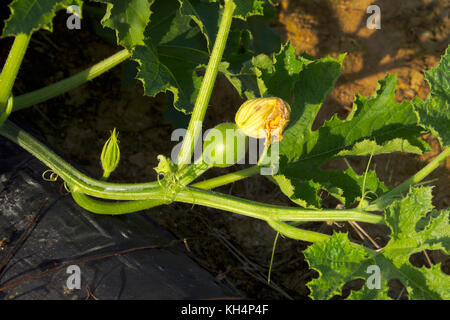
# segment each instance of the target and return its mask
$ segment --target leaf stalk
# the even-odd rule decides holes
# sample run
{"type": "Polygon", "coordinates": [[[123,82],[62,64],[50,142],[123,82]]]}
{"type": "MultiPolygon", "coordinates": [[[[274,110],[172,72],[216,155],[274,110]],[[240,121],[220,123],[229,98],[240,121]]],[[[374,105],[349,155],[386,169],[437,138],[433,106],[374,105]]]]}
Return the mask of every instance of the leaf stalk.
{"type": "Polygon", "coordinates": [[[13,111],[17,111],[45,101],[60,95],[85,83],[97,77],[116,66],[130,57],[132,53],[128,49],[124,49],[98,63],[72,76],[40,89],[15,97],[13,111]]]}
{"type": "Polygon", "coordinates": [[[30,40],[30,35],[24,34],[20,34],[15,37],[14,42],[11,48],[4,66],[0,75],[0,115],[4,111],[7,102],[22,62],[30,40]]]}
{"type": "Polygon", "coordinates": [[[210,58],[202,82],[193,110],[188,128],[185,136],[178,156],[177,163],[180,169],[182,169],[189,164],[201,131],[203,121],[210,99],[218,71],[227,40],[232,20],[234,9],[235,11],[236,6],[232,0],[225,0],[225,5],[218,32],[210,58]]]}

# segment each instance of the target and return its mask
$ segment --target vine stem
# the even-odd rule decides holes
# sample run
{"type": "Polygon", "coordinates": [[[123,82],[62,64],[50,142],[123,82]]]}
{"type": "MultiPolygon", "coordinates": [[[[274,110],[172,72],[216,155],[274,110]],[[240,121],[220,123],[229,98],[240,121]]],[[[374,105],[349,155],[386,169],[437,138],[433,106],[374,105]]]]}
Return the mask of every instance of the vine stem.
{"type": "Polygon", "coordinates": [[[313,210],[291,207],[273,205],[244,199],[211,191],[185,187],[180,191],[173,194],[167,193],[165,189],[161,189],[159,193],[154,193],[151,199],[138,201],[114,202],[106,202],[93,199],[82,193],[85,190],[74,188],[73,191],[77,191],[73,195],[76,202],[81,206],[89,211],[99,214],[121,214],[134,212],[146,209],[161,204],[167,204],[173,201],[205,206],[235,213],[262,220],[297,221],[355,221],[379,224],[384,223],[384,218],[381,216],[365,212],[358,209],[336,210],[313,210]]]}
{"type": "MultiPolygon", "coordinates": [[[[124,202],[112,203],[107,203],[102,201],[98,201],[91,198],[82,193],[76,192],[72,192],[72,195],[76,203],[88,211],[99,214],[121,214],[128,213],[129,208],[124,202]]],[[[277,232],[277,237],[280,234],[293,239],[311,242],[320,242],[328,240],[331,236],[316,232],[297,228],[284,222],[266,218],[263,219],[277,232]]],[[[134,211],[144,210],[149,208],[167,203],[159,200],[147,200],[145,201],[129,201],[130,205],[133,206],[134,211]]],[[[270,281],[270,271],[269,273],[269,283],[270,281]]]]}
{"type": "MultiPolygon", "coordinates": [[[[88,195],[99,198],[115,200],[158,200],[167,203],[175,201],[206,206],[236,213],[263,220],[270,219],[290,221],[357,221],[373,223],[383,223],[383,217],[355,209],[343,210],[307,210],[300,208],[277,206],[248,200],[215,192],[182,186],[177,190],[166,189],[162,183],[157,182],[133,184],[118,184],[96,180],[81,173],[45,146],[7,119],[0,128],[0,134],[21,146],[49,167],[71,187],[77,187],[76,191],[88,195]]],[[[132,202],[124,202],[122,205],[124,212],[134,212],[137,204],[132,202]]],[[[105,213],[110,213],[114,205],[119,205],[119,203],[106,202],[102,208],[110,208],[105,213]]]]}
{"type": "Polygon", "coordinates": [[[235,11],[236,6],[232,0],[225,0],[225,5],[218,32],[210,58],[202,82],[193,110],[188,128],[185,136],[178,156],[177,163],[180,169],[184,168],[188,164],[189,164],[202,128],[203,121],[218,71],[219,66],[227,40],[232,20],[234,9],[235,11]]]}
{"type": "Polygon", "coordinates": [[[8,55],[7,59],[0,75],[0,113],[2,113],[5,107],[9,97],[24,56],[28,46],[30,39],[30,35],[24,34],[20,34],[15,37],[14,42],[8,55]]]}
{"type": "Polygon", "coordinates": [[[18,96],[14,99],[14,107],[13,111],[17,111],[53,98],[81,85],[88,81],[97,77],[116,66],[128,58],[133,54],[128,50],[124,49],[94,65],[70,77],[40,89],[18,96]]]}
{"type": "Polygon", "coordinates": [[[280,221],[272,220],[267,220],[268,224],[275,230],[281,234],[288,237],[293,239],[311,242],[322,242],[328,240],[331,236],[317,232],[301,229],[290,225],[280,221]]]}
{"type": "MultiPolygon", "coordinates": [[[[317,232],[301,229],[289,224],[280,221],[272,220],[267,220],[268,224],[275,230],[280,234],[281,234],[292,239],[310,242],[314,243],[317,242],[323,242],[329,240],[332,236],[317,232]]],[[[372,253],[374,255],[378,254],[374,250],[357,243],[350,241],[350,244],[355,248],[363,248],[368,252],[372,253]]]]}
{"type": "Polygon", "coordinates": [[[46,146],[40,142],[9,120],[6,120],[0,128],[0,134],[14,142],[26,150],[41,161],[50,168],[59,176],[70,185],[76,185],[84,192],[93,196],[109,199],[119,199],[122,197],[129,200],[144,199],[160,191],[160,186],[158,182],[130,184],[120,184],[101,181],[92,178],[85,175],[76,169],[52,151],[46,146]]]}
{"type": "MultiPolygon", "coordinates": [[[[160,200],[139,200],[124,202],[119,202],[109,203],[93,199],[80,192],[72,192],[72,197],[79,206],[91,212],[98,214],[120,215],[144,210],[170,203],[170,201],[160,200]]],[[[200,189],[209,190],[220,186],[225,185],[252,175],[260,171],[257,166],[241,170],[225,175],[213,178],[192,184],[191,187],[200,189]]]]}
{"type": "Polygon", "coordinates": [[[251,217],[264,220],[270,219],[284,221],[356,221],[372,223],[384,223],[384,218],[381,216],[365,212],[358,209],[336,210],[314,210],[291,207],[281,206],[258,202],[240,198],[211,191],[186,187],[174,196],[174,201],[201,205],[232,212],[251,217]]]}
{"type": "Polygon", "coordinates": [[[254,166],[234,172],[206,180],[198,182],[191,186],[201,189],[212,189],[224,185],[252,176],[260,172],[260,166],[254,166]]]}
{"type": "Polygon", "coordinates": [[[439,155],[430,162],[423,168],[411,177],[390,191],[379,198],[372,204],[365,208],[364,209],[368,211],[381,211],[391,204],[394,200],[398,199],[401,194],[409,189],[412,185],[416,184],[422,180],[427,176],[443,162],[446,158],[450,156],[450,147],[446,147],[439,155]]]}

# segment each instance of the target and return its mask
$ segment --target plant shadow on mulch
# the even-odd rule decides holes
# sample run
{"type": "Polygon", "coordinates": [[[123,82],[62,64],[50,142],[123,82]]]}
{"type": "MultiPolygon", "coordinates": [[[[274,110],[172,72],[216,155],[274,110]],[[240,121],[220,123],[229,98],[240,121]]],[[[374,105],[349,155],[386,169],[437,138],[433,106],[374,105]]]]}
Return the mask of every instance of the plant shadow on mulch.
{"type": "MultiPolygon", "coordinates": [[[[382,9],[382,30],[369,30],[365,26],[369,1],[314,1],[306,0],[292,1],[282,0],[277,9],[277,18],[271,23],[284,40],[290,40],[300,53],[305,52],[318,57],[348,52],[342,75],[318,116],[316,127],[335,113],[342,117],[349,113],[356,91],[368,97],[375,89],[377,81],[387,73],[397,73],[399,81],[398,100],[411,99],[416,95],[423,98],[429,93],[421,71],[435,67],[448,44],[449,7],[439,1],[409,1],[401,4],[391,1],[375,1],[382,9]]],[[[143,96],[142,84],[136,81],[121,82],[121,78],[129,64],[123,64],[96,79],[63,95],[22,111],[43,133],[51,144],[63,152],[68,159],[84,167],[88,173],[97,178],[102,174],[99,158],[102,147],[112,129],[117,127],[121,149],[121,162],[110,181],[129,183],[156,180],[157,154],[170,155],[173,147],[179,141],[171,141],[172,125],[165,118],[165,94],[159,94],[154,98],[143,96]]],[[[219,278],[228,280],[245,297],[259,299],[306,299],[309,292],[305,284],[317,274],[308,268],[302,253],[308,243],[280,238],[275,252],[270,285],[267,279],[275,232],[263,222],[210,208],[175,203],[168,206],[150,209],[145,212],[181,239],[185,238],[186,248],[192,252],[199,263],[219,278]]],[[[14,94],[19,95],[63,79],[120,50],[99,36],[84,21],[81,30],[67,30],[66,25],[67,14],[61,12],[55,17],[53,33],[39,31],[34,34],[14,88],[14,94]]],[[[389,185],[397,185],[421,168],[440,151],[436,138],[424,136],[434,150],[422,156],[399,154],[374,157],[371,168],[375,168],[380,179],[389,185]]],[[[274,185],[264,177],[257,176],[216,189],[221,192],[275,204],[292,205],[274,185]]],[[[234,113],[243,101],[226,80],[219,77],[207,114],[205,129],[220,123],[234,120],[234,113]]],[[[428,177],[434,180],[434,205],[438,208],[448,207],[450,202],[449,160],[428,177]]],[[[331,234],[333,230],[348,232],[353,239],[359,240],[357,232],[348,224],[308,223],[303,227],[331,234]]],[[[386,228],[360,224],[381,245],[385,242],[386,228]]],[[[367,164],[367,158],[351,158],[348,163],[361,175],[367,164]]],[[[5,61],[12,39],[3,39],[0,51],[0,60],[5,61]]],[[[393,296],[405,299],[401,284],[392,283],[393,296]]],[[[205,178],[236,170],[229,168],[212,170],[205,174],[205,178]]],[[[449,259],[435,252],[429,252],[429,258],[434,262],[449,259]]],[[[324,193],[324,206],[334,208],[338,204],[324,193]]],[[[327,165],[328,169],[346,168],[344,162],[336,161],[327,165]]],[[[416,265],[426,265],[425,255],[417,255],[413,260],[416,265]]],[[[359,288],[363,283],[356,281],[346,286],[344,295],[348,294],[350,288],[359,288]]]]}

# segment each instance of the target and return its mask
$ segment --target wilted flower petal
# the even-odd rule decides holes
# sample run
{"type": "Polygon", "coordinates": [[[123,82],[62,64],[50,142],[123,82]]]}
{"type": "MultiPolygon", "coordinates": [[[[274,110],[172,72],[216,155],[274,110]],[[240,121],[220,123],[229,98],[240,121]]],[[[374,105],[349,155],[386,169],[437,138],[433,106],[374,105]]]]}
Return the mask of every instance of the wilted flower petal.
{"type": "Polygon", "coordinates": [[[235,116],[235,121],[238,127],[247,135],[254,138],[259,138],[266,137],[266,144],[271,143],[271,137],[274,137],[276,142],[282,140],[282,133],[288,122],[290,117],[290,106],[286,102],[279,98],[275,97],[269,97],[267,98],[258,98],[249,100],[242,104],[235,116]]]}

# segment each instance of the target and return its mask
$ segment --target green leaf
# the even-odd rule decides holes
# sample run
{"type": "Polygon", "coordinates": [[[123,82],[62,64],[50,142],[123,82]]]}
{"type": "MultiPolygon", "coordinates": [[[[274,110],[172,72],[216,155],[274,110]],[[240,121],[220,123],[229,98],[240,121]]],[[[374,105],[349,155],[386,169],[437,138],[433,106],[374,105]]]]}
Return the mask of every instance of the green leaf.
{"type": "Polygon", "coordinates": [[[394,139],[386,142],[379,145],[375,141],[371,140],[365,140],[358,142],[353,145],[351,149],[343,150],[336,155],[341,156],[357,156],[372,155],[376,155],[395,152],[406,152],[410,153],[421,154],[426,147],[425,145],[419,146],[411,144],[408,140],[403,139],[399,138],[394,139]]]}
{"type": "Polygon", "coordinates": [[[199,27],[201,31],[204,35],[206,39],[209,52],[211,52],[213,47],[218,30],[219,24],[219,14],[222,14],[218,3],[206,3],[200,0],[179,0],[180,6],[181,14],[191,17],[193,20],[199,27]]]}
{"type": "MultiPolygon", "coordinates": [[[[113,46],[117,44],[117,40],[116,31],[112,29],[104,27],[101,22],[102,19],[105,15],[105,6],[101,6],[97,7],[98,6],[85,5],[83,8],[83,14],[85,21],[93,32],[104,40],[104,41],[113,46]]],[[[130,60],[126,60],[125,63],[130,60]]],[[[134,78],[135,73],[132,77],[134,78]]]]}
{"type": "MultiPolygon", "coordinates": [[[[223,74],[229,81],[234,87],[239,94],[240,95],[244,94],[243,93],[242,88],[242,84],[239,78],[233,73],[229,70],[230,68],[230,63],[223,61],[219,64],[219,72],[223,74]]],[[[205,68],[206,70],[206,66],[204,66],[205,68]]]]}
{"type": "Polygon", "coordinates": [[[288,178],[283,175],[277,175],[273,177],[276,183],[277,183],[281,190],[288,198],[302,207],[307,208],[317,208],[321,207],[321,199],[318,195],[318,193],[322,188],[321,184],[312,180],[303,180],[299,178],[294,177],[292,178],[288,178]]]}
{"type": "MultiPolygon", "coordinates": [[[[320,129],[312,132],[310,129],[314,120],[309,113],[307,123],[301,122],[307,128],[302,128],[305,138],[292,141],[291,136],[292,130],[296,134],[300,133],[296,122],[294,127],[287,130],[285,135],[286,141],[280,147],[282,154],[288,157],[290,162],[300,160],[313,159],[324,161],[331,159],[342,150],[352,150],[355,143],[369,139],[379,144],[383,144],[391,140],[401,138],[406,139],[409,144],[423,148],[423,144],[416,138],[421,132],[417,124],[418,120],[410,102],[405,102],[398,104],[394,101],[396,85],[396,75],[388,75],[379,82],[377,93],[368,99],[358,94],[353,107],[353,111],[346,119],[342,120],[335,116],[324,124],[320,129]]],[[[397,146],[402,151],[402,144],[390,144],[390,148],[397,146]]],[[[322,101],[326,96],[321,96],[318,101],[322,101]]],[[[309,92],[311,84],[305,88],[309,92]]],[[[305,92],[305,97],[309,94],[305,92]]],[[[352,153],[347,151],[347,155],[352,153]]]]}
{"type": "Polygon", "coordinates": [[[261,93],[262,96],[276,96],[288,101],[289,100],[295,85],[298,80],[299,74],[303,67],[304,62],[295,53],[295,49],[289,42],[282,47],[279,53],[273,56],[272,61],[267,61],[267,63],[254,65],[259,69],[260,73],[259,77],[262,81],[263,85],[263,89],[261,93]]]}
{"type": "Polygon", "coordinates": [[[271,57],[265,54],[260,54],[254,57],[250,60],[242,64],[242,68],[239,72],[230,74],[230,78],[240,83],[241,93],[245,93],[245,96],[249,99],[257,97],[263,97],[276,96],[288,101],[294,89],[295,84],[298,80],[299,74],[305,64],[310,62],[298,56],[295,53],[295,48],[289,42],[282,46],[278,53],[272,55],[271,57]]]}
{"type": "MultiPolygon", "coordinates": [[[[154,96],[160,92],[171,92],[174,97],[166,101],[172,101],[175,108],[185,114],[191,113],[202,79],[201,73],[209,61],[209,53],[212,47],[217,32],[221,10],[217,3],[198,0],[183,1],[173,0],[156,0],[151,8],[153,12],[151,18],[151,22],[145,30],[145,37],[143,45],[137,45],[131,59],[139,63],[137,78],[144,84],[144,91],[146,95],[154,96]]],[[[261,58],[254,58],[237,72],[231,70],[231,64],[225,60],[220,64],[219,71],[225,75],[236,89],[240,95],[247,94],[254,94],[254,85],[258,81],[255,75],[256,68],[253,67],[252,62],[261,62],[261,58]],[[252,70],[246,69],[248,65],[252,70]]],[[[166,115],[170,118],[177,118],[172,111],[166,111],[166,115]]],[[[269,57],[264,55],[267,61],[271,61],[269,57]]],[[[178,123],[184,122],[184,119],[179,119],[178,123]]]]}
{"type": "Polygon", "coordinates": [[[382,287],[379,289],[369,289],[366,284],[365,286],[364,284],[360,291],[351,291],[350,295],[347,298],[347,300],[391,300],[391,299],[388,295],[388,293],[389,287],[384,283],[382,287]]]}
{"type": "Polygon", "coordinates": [[[191,113],[203,77],[197,74],[199,68],[203,65],[207,64],[209,57],[204,36],[197,26],[191,27],[191,17],[182,15],[179,10],[179,4],[177,0],[167,0],[165,1],[156,1],[152,7],[152,22],[146,30],[144,44],[136,46],[133,52],[132,59],[139,63],[137,78],[144,84],[144,94],[154,96],[160,92],[171,92],[173,96],[173,104],[176,109],[186,114],[191,113]]]}
{"type": "Polygon", "coordinates": [[[347,207],[353,205],[356,201],[361,200],[363,184],[365,187],[365,200],[373,200],[390,190],[377,177],[375,171],[369,171],[366,176],[357,174],[351,167],[346,170],[321,170],[317,168],[309,167],[296,176],[288,178],[282,174],[278,174],[273,177],[276,182],[282,191],[289,199],[303,207],[320,208],[322,200],[318,195],[320,190],[325,190],[342,204],[347,207]]]}
{"type": "Polygon", "coordinates": [[[137,78],[143,82],[144,86],[144,93],[150,96],[154,96],[160,92],[171,91],[174,96],[173,104],[178,110],[187,113],[191,112],[201,83],[202,77],[196,75],[196,64],[187,60],[183,60],[183,51],[188,56],[196,54],[196,50],[191,48],[172,46],[163,46],[157,47],[149,40],[145,40],[145,46],[136,46],[132,59],[139,63],[139,70],[137,78]]]}
{"type": "Polygon", "coordinates": [[[449,46],[444,54],[441,58],[440,62],[437,67],[425,72],[425,78],[428,82],[430,86],[432,94],[441,97],[448,102],[450,99],[450,46],[449,46]]]}
{"type": "Polygon", "coordinates": [[[412,291],[410,295],[411,299],[415,299],[426,300],[434,298],[439,299],[450,300],[450,294],[448,289],[450,285],[450,277],[441,271],[441,264],[437,264],[428,269],[424,267],[420,268],[421,278],[423,277],[424,282],[423,283],[424,287],[420,288],[412,287],[412,291]]]}
{"type": "Polygon", "coordinates": [[[291,105],[292,110],[291,115],[291,120],[283,135],[283,139],[280,143],[280,153],[290,162],[297,160],[302,156],[304,144],[308,142],[310,137],[317,140],[314,133],[311,130],[313,122],[325,99],[332,90],[340,74],[343,60],[345,56],[343,55],[336,59],[329,57],[323,58],[313,62],[309,62],[299,75],[298,81],[295,82],[293,101],[291,105]]]}
{"type": "MultiPolygon", "coordinates": [[[[395,103],[396,75],[389,75],[380,81],[377,92],[369,99],[357,94],[352,111],[344,121],[335,116],[328,120],[318,130],[312,131],[313,122],[324,100],[333,87],[339,74],[343,56],[337,60],[329,57],[308,64],[300,73],[294,89],[294,97],[292,105],[291,122],[284,134],[284,138],[280,143],[280,164],[279,171],[274,177],[283,191],[289,190],[300,190],[285,194],[296,203],[306,203],[310,206],[318,206],[317,196],[310,194],[315,190],[325,189],[333,196],[346,205],[352,204],[360,195],[360,181],[349,171],[323,171],[320,166],[333,159],[344,156],[356,156],[394,152],[405,152],[420,153],[429,150],[428,145],[417,137],[421,135],[422,130],[418,125],[418,120],[410,102],[395,103]],[[286,187],[286,180],[290,180],[291,188],[286,187]],[[303,194],[299,191],[306,188],[310,191],[303,194]]],[[[372,180],[379,182],[374,175],[372,180]]]]}
{"type": "MultiPolygon", "coordinates": [[[[269,26],[269,20],[266,15],[262,16],[254,16],[248,17],[246,21],[238,20],[233,21],[232,32],[235,36],[235,41],[234,48],[235,48],[240,50],[234,50],[237,55],[247,51],[251,53],[253,56],[262,53],[269,55],[279,50],[281,46],[281,40],[279,34],[269,26]]],[[[227,49],[226,53],[231,50],[227,49]]],[[[235,58],[239,60],[239,57],[235,58]]]]}
{"type": "Polygon", "coordinates": [[[263,13],[263,5],[265,1],[266,0],[234,0],[236,7],[235,11],[233,16],[241,19],[246,20],[248,16],[255,15],[262,15],[263,13]]]}
{"type": "MultiPolygon", "coordinates": [[[[345,202],[341,201],[346,207],[352,206],[356,200],[361,200],[361,191],[364,185],[365,194],[364,198],[370,201],[377,198],[390,190],[383,182],[378,179],[375,170],[370,170],[366,173],[368,174],[358,175],[351,167],[341,173],[338,170],[334,182],[332,179],[332,185],[342,185],[343,192],[345,198],[345,202]],[[357,187],[354,187],[356,183],[357,187]]],[[[322,175],[326,176],[329,171],[322,171],[322,175]]],[[[329,189],[328,192],[332,193],[329,189]]]]}
{"type": "MultiPolygon", "coordinates": [[[[264,4],[272,2],[265,0],[232,0],[236,6],[235,10],[233,14],[233,17],[239,18],[245,21],[247,17],[254,15],[263,15],[264,4]]],[[[201,0],[204,2],[214,3],[218,0],[201,0]]],[[[183,1],[185,0],[181,0],[179,2],[183,1]]],[[[227,1],[229,0],[224,0],[227,1]]]]}
{"type": "Polygon", "coordinates": [[[231,77],[237,82],[239,82],[241,90],[240,94],[244,94],[247,99],[253,99],[251,98],[261,97],[263,92],[267,89],[262,81],[259,77],[261,73],[257,66],[264,65],[264,64],[271,65],[272,62],[268,56],[264,54],[261,54],[254,57],[250,60],[243,63],[240,71],[236,73],[233,73],[231,77]]]}
{"type": "Polygon", "coordinates": [[[384,273],[392,278],[397,278],[407,287],[410,299],[448,299],[450,295],[448,290],[442,291],[441,287],[448,288],[450,284],[450,277],[441,272],[439,264],[430,269],[413,267],[408,260],[412,254],[428,249],[444,249],[448,250],[450,243],[449,211],[433,212],[427,217],[427,213],[433,210],[432,201],[432,187],[412,188],[405,199],[395,202],[385,210],[386,222],[392,231],[391,239],[380,255],[374,257],[382,269],[387,268],[384,273]],[[428,218],[428,224],[422,229],[417,230],[420,220],[428,218]]]}
{"type": "Polygon", "coordinates": [[[348,299],[387,299],[388,283],[393,279],[399,279],[405,287],[410,299],[449,299],[450,276],[442,272],[440,263],[428,268],[424,267],[420,268],[411,265],[410,260],[411,255],[425,250],[443,249],[448,253],[450,238],[449,210],[433,211],[431,188],[427,187],[411,188],[407,196],[401,200],[395,202],[385,210],[385,217],[386,223],[391,230],[391,238],[387,245],[380,251],[365,250],[361,247],[350,243],[346,235],[342,234],[334,234],[329,241],[312,244],[304,253],[310,266],[319,272],[320,277],[311,281],[308,286],[311,290],[311,297],[317,299],[327,299],[336,294],[340,294],[340,288],[350,280],[359,279],[364,279],[365,283],[361,291],[351,293],[348,299]],[[366,268],[370,266],[380,269],[379,288],[369,287],[368,283],[374,275],[366,268]]]}
{"type": "MultiPolygon", "coordinates": [[[[268,26],[267,18],[263,14],[270,15],[273,6],[263,0],[254,0],[250,1],[234,1],[236,5],[234,16],[240,18],[246,18],[234,21],[231,28],[227,48],[223,57],[233,63],[239,62],[241,64],[255,55],[262,53],[270,54],[280,47],[280,38],[276,32],[268,26]],[[242,49],[243,42],[249,42],[243,47],[242,49]]],[[[191,17],[193,21],[197,24],[204,36],[207,42],[208,51],[211,52],[213,47],[218,30],[223,8],[220,7],[218,2],[213,0],[178,0],[180,4],[180,10],[181,14],[191,17]]]]}
{"type": "Polygon", "coordinates": [[[356,278],[364,278],[364,274],[366,261],[366,251],[361,246],[355,246],[351,244],[346,233],[334,233],[328,241],[318,242],[308,247],[304,252],[304,254],[311,267],[319,272],[319,278],[314,279],[307,285],[311,292],[311,298],[321,300],[328,299],[337,294],[341,294],[341,289],[344,284],[349,281],[356,278]]]}
{"type": "MultiPolygon", "coordinates": [[[[280,36],[277,31],[273,29],[269,26],[271,21],[277,18],[277,13],[274,7],[266,2],[267,5],[264,8],[264,15],[255,15],[248,17],[246,23],[244,23],[245,28],[250,32],[249,50],[255,54],[265,53],[266,54],[271,54],[277,51],[281,46],[281,41],[280,36]]],[[[243,21],[237,20],[235,23],[243,21]]]]}
{"type": "MultiPolygon", "coordinates": [[[[191,114],[202,78],[201,74],[208,62],[217,32],[222,9],[216,1],[191,0],[187,1],[175,0],[155,0],[152,6],[151,22],[146,29],[144,35],[144,43],[137,46],[133,53],[132,60],[137,61],[139,65],[136,78],[143,82],[145,95],[154,96],[160,92],[170,92],[174,95],[167,100],[167,108],[173,107],[168,103],[173,102],[174,108],[186,114],[191,114]]],[[[260,71],[252,64],[267,60],[270,65],[274,62],[266,55],[252,58],[253,51],[245,49],[242,53],[242,35],[246,32],[250,35],[249,44],[253,45],[252,35],[247,31],[258,26],[254,23],[249,27],[246,21],[238,20],[238,27],[231,30],[231,48],[227,45],[228,50],[219,67],[219,72],[225,75],[240,95],[253,96],[259,95],[258,83],[262,84],[255,74],[260,71]],[[230,63],[226,60],[231,57],[230,63]]],[[[165,111],[166,116],[171,119],[176,119],[177,125],[185,122],[185,117],[179,117],[170,110],[165,111]]],[[[262,35],[269,34],[266,28],[262,35]]],[[[256,13],[252,11],[248,14],[256,13]]]]}
{"type": "Polygon", "coordinates": [[[44,29],[50,31],[54,30],[53,29],[52,21],[57,11],[64,9],[72,5],[77,5],[80,9],[80,15],[83,2],[80,0],[65,0],[61,1],[55,0],[13,0],[9,6],[11,11],[10,17],[6,20],[4,29],[1,37],[14,36],[22,33],[29,34],[39,29],[44,29]]]}
{"type": "Polygon", "coordinates": [[[448,232],[448,225],[447,225],[450,215],[450,209],[445,210],[437,211],[433,211],[428,218],[428,223],[424,227],[421,233],[422,237],[422,242],[428,249],[433,250],[443,250],[446,254],[450,254],[450,236],[448,232]],[[433,217],[433,219],[429,218],[433,217]]]}
{"type": "Polygon", "coordinates": [[[107,10],[101,22],[103,26],[113,29],[116,33],[117,43],[128,49],[132,49],[137,45],[142,45],[144,38],[144,31],[150,20],[150,6],[153,4],[154,0],[95,0],[96,2],[107,3],[107,10]]]}
{"type": "Polygon", "coordinates": [[[435,68],[425,72],[425,78],[430,86],[430,93],[426,100],[414,99],[414,105],[420,119],[420,123],[430,130],[432,134],[438,138],[442,146],[445,147],[450,145],[450,60],[450,47],[448,47],[445,54],[441,59],[439,65],[435,68]]]}
{"type": "Polygon", "coordinates": [[[233,20],[226,48],[224,54],[224,60],[230,62],[230,69],[235,73],[239,73],[245,63],[251,62],[252,58],[262,54],[269,56],[280,50],[281,44],[281,40],[279,34],[269,26],[271,19],[276,19],[276,13],[272,4],[266,3],[263,16],[257,15],[248,17],[246,21],[239,19],[233,20]]]}
{"type": "Polygon", "coordinates": [[[450,244],[449,210],[443,210],[440,214],[434,213],[428,217],[428,224],[418,232],[416,228],[420,223],[421,219],[426,217],[433,209],[431,202],[432,199],[431,188],[415,188],[410,191],[407,197],[394,203],[386,209],[386,216],[385,218],[387,225],[392,229],[391,240],[385,248],[386,254],[396,265],[408,262],[409,256],[414,253],[422,251],[426,249],[444,249],[448,251],[450,244]]]}

